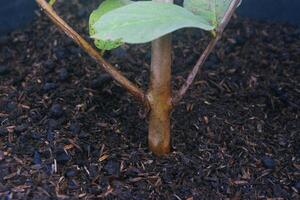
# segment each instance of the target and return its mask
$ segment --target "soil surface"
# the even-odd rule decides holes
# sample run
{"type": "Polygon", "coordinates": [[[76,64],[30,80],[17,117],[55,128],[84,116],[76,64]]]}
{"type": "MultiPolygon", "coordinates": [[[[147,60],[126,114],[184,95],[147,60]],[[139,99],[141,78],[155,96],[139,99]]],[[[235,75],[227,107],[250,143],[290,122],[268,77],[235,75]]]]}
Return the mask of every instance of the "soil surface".
{"type": "MultiPolygon", "coordinates": [[[[127,92],[120,87],[106,74],[77,46],[52,24],[43,13],[38,12],[39,18],[24,31],[16,31],[0,39],[0,199],[171,199],[178,200],[209,199],[300,199],[300,117],[300,30],[288,25],[258,22],[237,18],[233,19],[213,54],[209,58],[200,74],[185,98],[172,114],[172,152],[169,156],[158,158],[147,150],[147,123],[143,116],[143,109],[127,92]]],[[[197,30],[182,30],[175,33],[173,40],[174,45],[173,80],[175,91],[182,84],[189,71],[208,42],[210,35],[197,30]]],[[[123,71],[125,75],[143,88],[147,88],[150,57],[150,44],[143,45],[127,45],[107,53],[105,57],[123,71]]],[[[88,39],[87,23],[89,14],[95,7],[97,1],[87,1],[80,0],[56,4],[56,9],[60,15],[88,39]]]]}

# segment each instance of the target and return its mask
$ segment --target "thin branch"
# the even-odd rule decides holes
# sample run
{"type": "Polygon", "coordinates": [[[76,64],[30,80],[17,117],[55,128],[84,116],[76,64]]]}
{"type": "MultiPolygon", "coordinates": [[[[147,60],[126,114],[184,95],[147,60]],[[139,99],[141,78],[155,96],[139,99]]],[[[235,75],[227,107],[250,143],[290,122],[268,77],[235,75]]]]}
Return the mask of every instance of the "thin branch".
{"type": "Polygon", "coordinates": [[[240,0],[233,0],[225,14],[223,19],[216,31],[217,33],[216,37],[215,37],[211,40],[206,48],[200,57],[190,73],[187,78],[186,81],[177,92],[175,96],[174,96],[172,100],[172,104],[174,105],[178,104],[185,94],[193,82],[200,69],[210,54],[213,50],[215,46],[220,39],[223,32],[225,28],[229,22],[233,14],[240,2],[240,0]]]}
{"type": "Polygon", "coordinates": [[[101,57],[101,55],[82,37],[73,29],[61,18],[60,18],[48,3],[44,0],[36,0],[36,1],[54,23],[62,30],[87,53],[101,66],[102,66],[103,70],[107,72],[109,74],[122,86],[127,89],[130,94],[131,94],[146,105],[148,105],[147,100],[145,97],[145,92],[136,85],[130,81],[119,71],[113,66],[101,57]]]}

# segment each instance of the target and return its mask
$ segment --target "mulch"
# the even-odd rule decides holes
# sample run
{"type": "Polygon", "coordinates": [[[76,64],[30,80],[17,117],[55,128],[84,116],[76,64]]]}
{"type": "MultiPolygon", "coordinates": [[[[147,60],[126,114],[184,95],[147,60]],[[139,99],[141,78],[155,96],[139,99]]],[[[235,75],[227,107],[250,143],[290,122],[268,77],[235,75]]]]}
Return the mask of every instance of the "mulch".
{"type": "MultiPolygon", "coordinates": [[[[0,199],[173,199],[178,200],[209,199],[300,199],[300,183],[300,33],[299,29],[290,25],[256,21],[237,17],[233,19],[213,53],[209,58],[187,95],[172,114],[172,153],[164,157],[156,157],[147,149],[147,121],[143,117],[143,109],[141,105],[106,74],[77,46],[54,26],[43,13],[37,12],[38,16],[34,22],[24,30],[16,31],[0,39],[0,199]]],[[[209,40],[209,34],[192,28],[175,32],[173,39],[173,80],[174,90],[178,89],[209,40]]],[[[126,45],[105,54],[105,58],[115,65],[131,80],[138,84],[143,88],[147,88],[150,58],[150,44],[126,45]]],[[[97,1],[72,1],[60,3],[55,7],[58,13],[89,40],[87,27],[88,15],[95,6],[97,1]]]]}

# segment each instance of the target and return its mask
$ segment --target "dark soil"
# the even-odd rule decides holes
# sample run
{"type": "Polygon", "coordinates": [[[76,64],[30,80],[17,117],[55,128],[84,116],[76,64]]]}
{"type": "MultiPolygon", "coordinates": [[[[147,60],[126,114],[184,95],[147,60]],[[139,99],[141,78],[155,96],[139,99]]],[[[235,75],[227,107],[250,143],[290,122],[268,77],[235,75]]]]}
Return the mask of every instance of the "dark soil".
{"type": "MultiPolygon", "coordinates": [[[[147,150],[147,122],[142,117],[143,109],[135,100],[98,68],[94,61],[52,24],[44,14],[39,12],[40,17],[25,31],[14,32],[0,40],[0,196],[4,199],[175,199],[179,200],[206,199],[300,199],[300,123],[299,119],[300,99],[300,31],[288,25],[263,23],[237,18],[232,21],[219,44],[181,104],[176,109],[172,115],[172,139],[173,151],[169,156],[158,158],[147,150]]],[[[174,90],[183,83],[186,76],[207,43],[210,35],[200,31],[186,30],[176,32],[174,39],[174,59],[173,74],[174,90]]],[[[123,71],[126,76],[137,83],[143,88],[147,88],[150,55],[149,44],[125,46],[106,54],[105,57],[123,71]]],[[[76,4],[70,1],[55,6],[59,13],[73,26],[87,38],[87,28],[88,14],[96,6],[89,1],[76,4]]]]}

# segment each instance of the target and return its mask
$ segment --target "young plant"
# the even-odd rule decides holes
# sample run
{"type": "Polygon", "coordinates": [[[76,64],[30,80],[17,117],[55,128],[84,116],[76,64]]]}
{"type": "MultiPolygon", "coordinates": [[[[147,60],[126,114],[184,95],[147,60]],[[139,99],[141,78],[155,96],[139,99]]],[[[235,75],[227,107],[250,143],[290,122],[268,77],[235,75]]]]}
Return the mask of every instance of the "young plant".
{"type": "MultiPolygon", "coordinates": [[[[116,81],[141,102],[149,112],[149,122],[148,141],[150,150],[157,155],[163,155],[170,152],[170,115],[175,106],[182,98],[194,80],[199,70],[217,43],[234,12],[241,2],[241,0],[184,0],[184,6],[182,7],[173,4],[173,0],[164,0],[142,1],[136,2],[128,0],[105,0],[96,10],[91,13],[89,23],[90,36],[94,39],[95,46],[103,52],[101,54],[90,45],[76,32],[59,17],[45,0],[36,0],[41,7],[57,26],[61,29],[101,65],[105,71],[111,75],[116,81]],[[172,53],[171,34],[174,30],[190,27],[197,28],[211,32],[212,38],[190,73],[186,81],[176,93],[172,96],[171,83],[171,51],[172,53]],[[113,49],[118,47],[124,43],[134,44],[152,42],[152,51],[149,89],[145,92],[125,77],[114,67],[103,59],[101,55],[104,51],[113,49]]],[[[51,1],[52,4],[56,1],[51,1]]]]}

